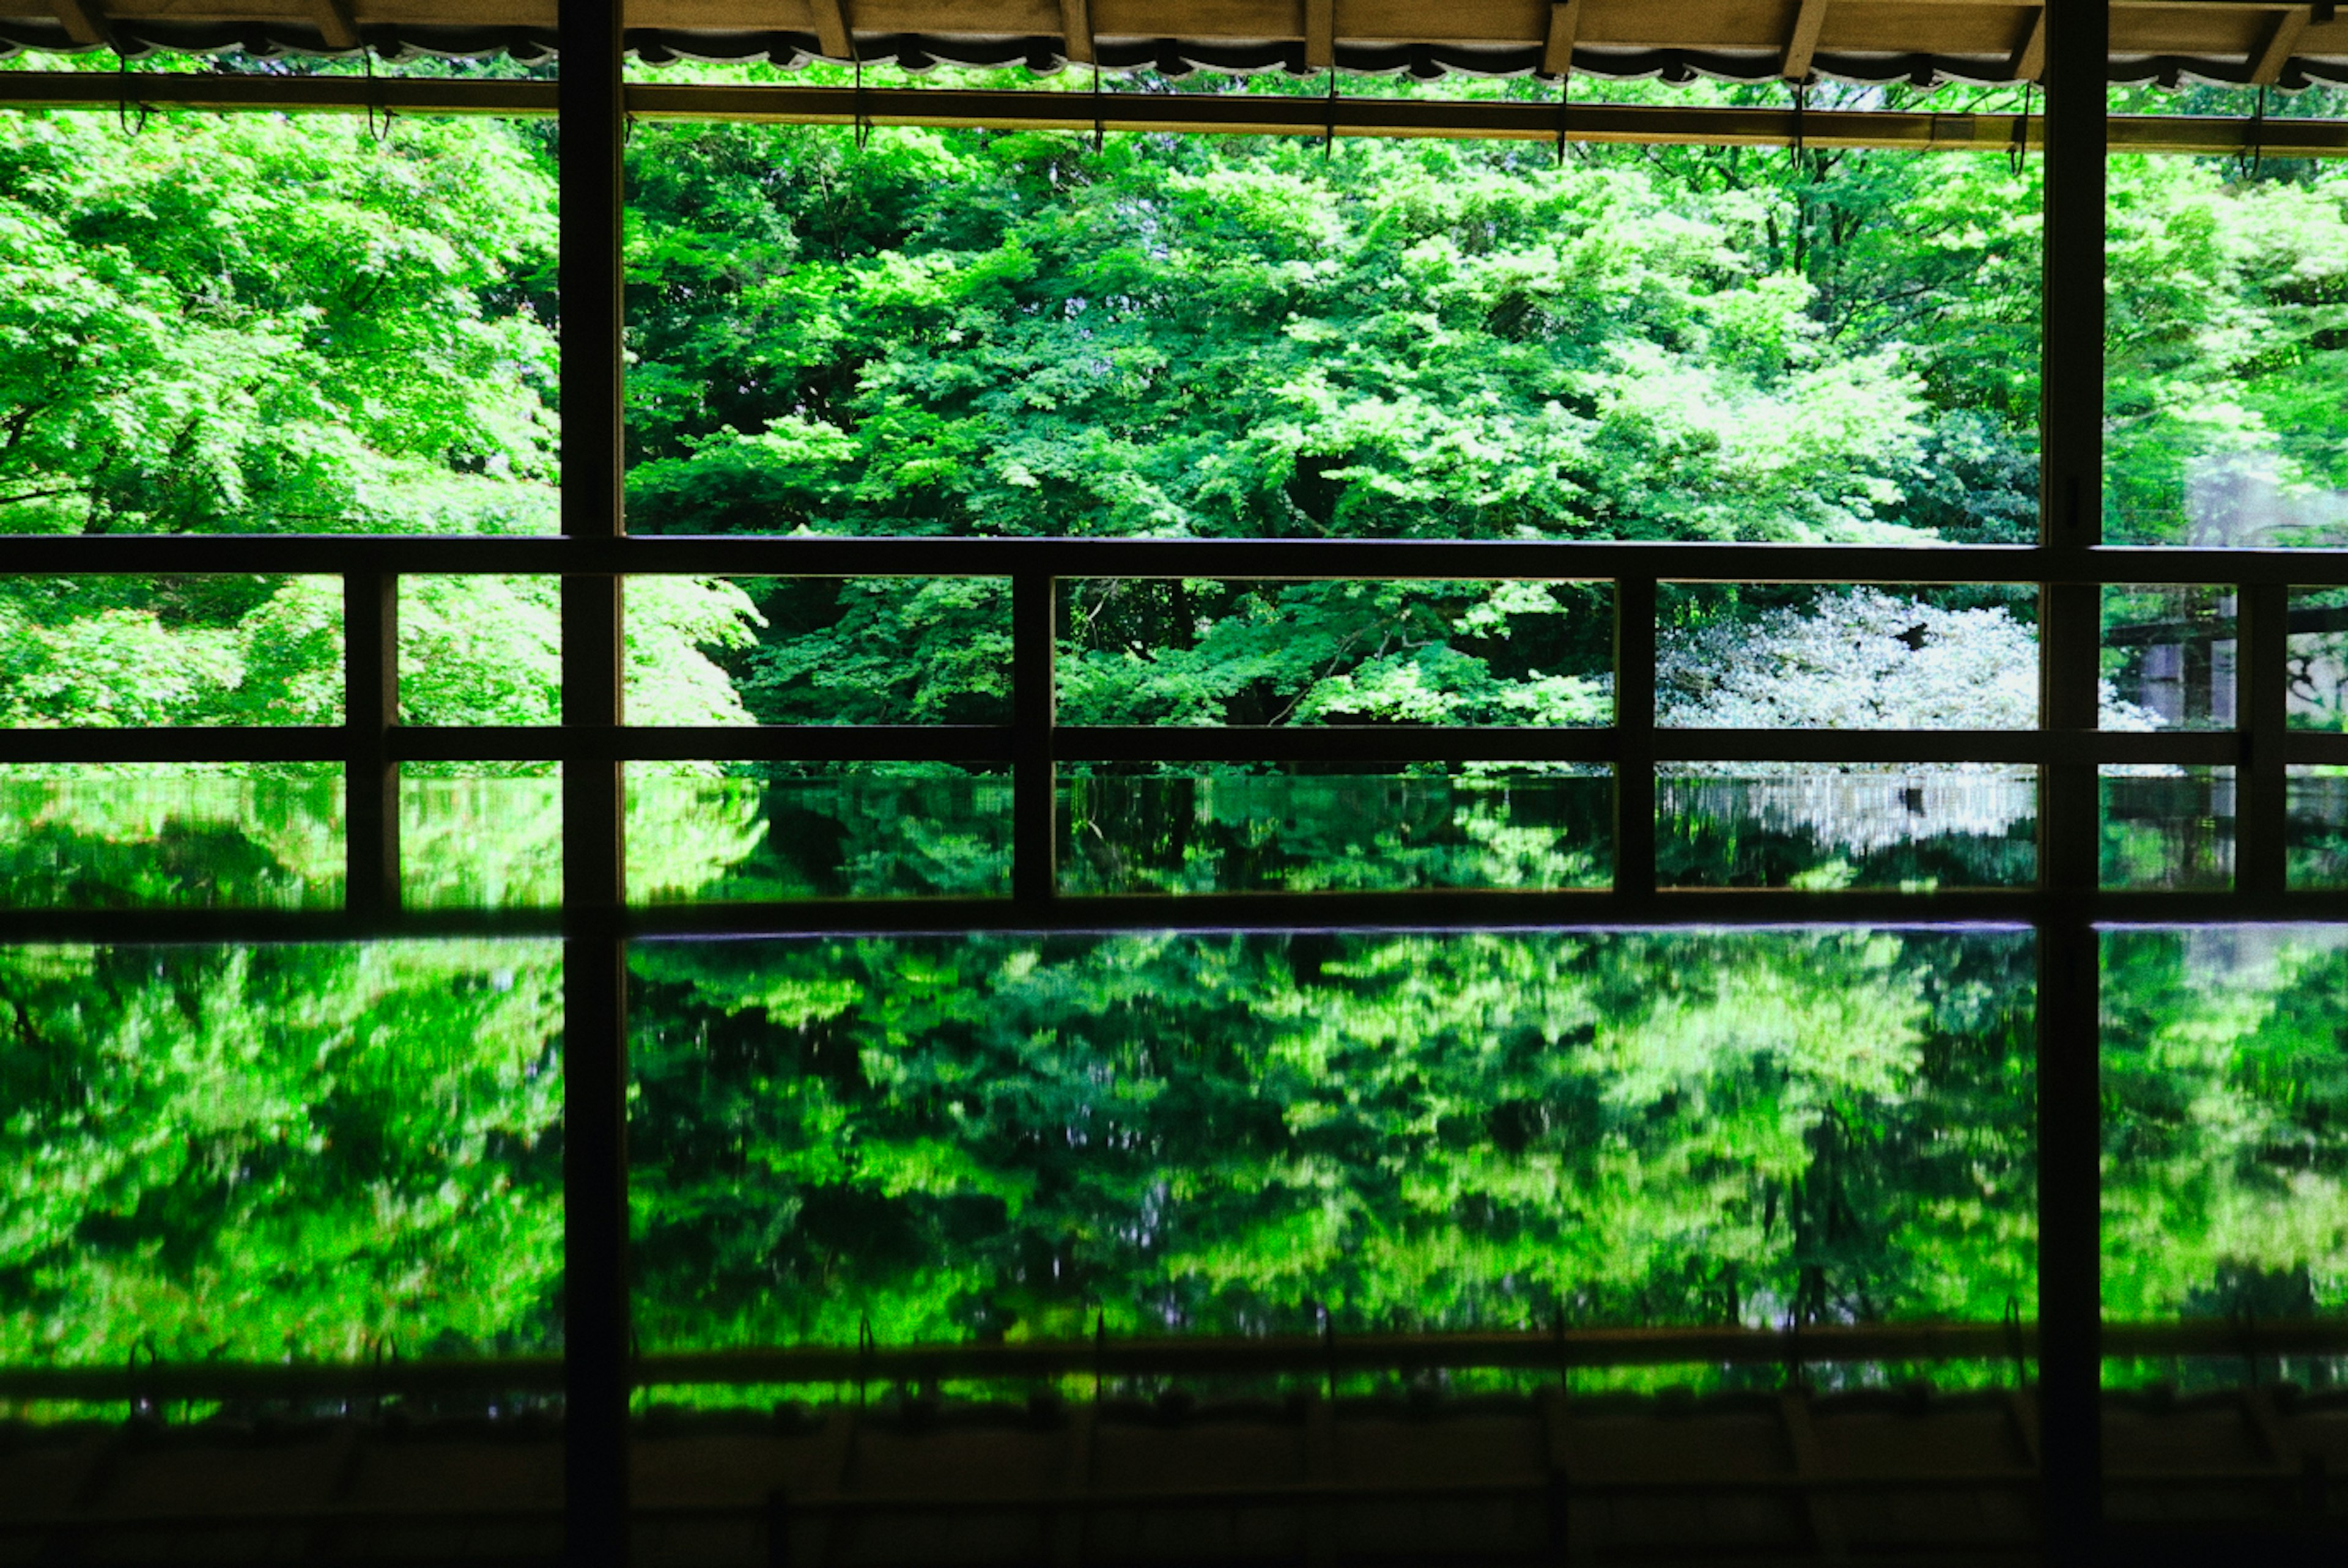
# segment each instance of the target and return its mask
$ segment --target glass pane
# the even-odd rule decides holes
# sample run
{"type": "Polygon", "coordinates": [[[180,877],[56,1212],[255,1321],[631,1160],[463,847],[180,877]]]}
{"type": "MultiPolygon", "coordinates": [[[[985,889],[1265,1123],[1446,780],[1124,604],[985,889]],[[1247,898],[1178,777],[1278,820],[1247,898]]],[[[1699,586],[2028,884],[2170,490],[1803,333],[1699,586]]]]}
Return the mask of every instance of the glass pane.
{"type": "Polygon", "coordinates": [[[2108,889],[2224,890],[2232,885],[2235,823],[2235,772],[2234,768],[2124,764],[2100,769],[2103,828],[2100,884],[2108,889]]]}
{"type": "Polygon", "coordinates": [[[2026,886],[2035,881],[2036,781],[2032,772],[1974,766],[1866,771],[1788,767],[1774,772],[1753,767],[1710,769],[1666,766],[1658,774],[1658,881],[1666,886],[1857,887],[1932,888],[2026,886]]]}
{"type": "Polygon", "coordinates": [[[141,1345],[164,1362],[319,1360],[549,1351],[559,1347],[562,1234],[560,1043],[562,1019],[560,945],[547,942],[404,942],[366,946],[27,948],[0,950],[0,990],[15,1006],[15,1030],[0,1058],[9,1112],[0,1122],[0,1166],[18,1174],[0,1194],[0,1358],[11,1365],[124,1366],[141,1345]]]}
{"type": "Polygon", "coordinates": [[[769,901],[803,897],[1007,895],[1010,884],[1012,789],[1008,774],[942,764],[628,764],[627,876],[633,902],[769,901]]]}
{"type": "Polygon", "coordinates": [[[1056,709],[1062,723],[1271,726],[1287,724],[1601,725],[1612,722],[1613,611],[1610,583],[1370,581],[1283,582],[1121,579],[1064,583],[1056,709]]]}
{"type": "Polygon", "coordinates": [[[345,876],[344,778],[337,765],[292,764],[0,765],[0,907],[32,908],[234,907],[340,908],[345,876]]]}
{"type": "Polygon", "coordinates": [[[1657,717],[1664,727],[1741,729],[2030,729],[2037,723],[2038,683],[2034,590],[2002,585],[1952,588],[1893,589],[1764,584],[1663,584],[1659,596],[1657,717]]]}
{"type": "Polygon", "coordinates": [[[15,423],[0,457],[0,532],[34,534],[554,533],[556,526],[554,142],[540,124],[476,116],[405,117],[386,144],[358,116],[158,111],[131,137],[110,110],[11,113],[0,126],[0,175],[13,258],[0,374],[15,423]]]}
{"type": "Polygon", "coordinates": [[[2287,770],[2287,875],[2289,886],[2318,889],[2348,887],[2348,768],[2331,766],[2294,766],[2287,770]]]}
{"type": "Polygon", "coordinates": [[[2336,340],[2339,290],[2348,280],[2348,169],[2333,160],[2295,161],[2126,155],[2109,161],[2105,533],[2111,543],[2213,547],[2336,546],[2348,540],[2348,430],[2338,418],[2348,369],[2336,340]]]}
{"type": "Polygon", "coordinates": [[[2166,586],[2106,587],[2103,591],[2102,729],[2140,732],[2162,729],[2204,731],[2233,728],[2236,719],[2238,637],[2236,595],[2230,587],[2166,586]]]}
{"type": "Polygon", "coordinates": [[[2297,589],[2291,594],[2288,620],[2288,654],[2287,723],[2291,729],[2330,732],[2348,731],[2348,588],[2297,589]]]}
{"type": "Polygon", "coordinates": [[[562,789],[559,764],[548,764],[407,765],[401,770],[401,904],[410,909],[545,907],[560,905],[562,890],[562,789]]]}
{"type": "Polygon", "coordinates": [[[1268,772],[1231,766],[1119,768],[1095,764],[1065,782],[1061,794],[1061,886],[1075,893],[1376,890],[1424,887],[1540,888],[1604,887],[1611,879],[1613,795],[1611,771],[1503,767],[1385,772],[1268,772]]]}
{"type": "Polygon", "coordinates": [[[0,577],[0,725],[36,728],[146,728],[220,725],[324,725],[343,721],[342,590],[338,578],[229,574],[163,578],[118,575],[0,577]]]}
{"type": "Polygon", "coordinates": [[[894,133],[860,149],[847,128],[646,124],[626,149],[632,225],[629,518],[635,532],[1185,538],[1718,538],[1865,541],[2024,538],[2036,523],[2038,168],[1989,156],[1875,150],[1757,161],[1747,149],[1573,146],[1559,166],[1509,142],[1112,136],[1106,149],[948,128],[894,133]]]}
{"type": "Polygon", "coordinates": [[[633,953],[637,1322],[646,1348],[855,1343],[864,1322],[882,1343],[1110,1336],[1491,1328],[1567,1320],[1593,1326],[1994,1318],[2034,1291],[2030,937],[2016,930],[1031,936],[638,944],[633,953]]]}
{"type": "MultiPolygon", "coordinates": [[[[2106,931],[2103,938],[2104,1315],[2115,1323],[2228,1317],[2270,1322],[2348,1312],[2348,1050],[2340,1028],[2348,1001],[2348,927],[2249,926],[2106,931]]],[[[2113,1364],[2106,1375],[2125,1380],[2177,1376],[2176,1366],[2113,1364]]],[[[2240,1381],[2243,1363],[2233,1356],[2222,1366],[2181,1368],[2190,1377],[2240,1381]]]]}
{"type": "Polygon", "coordinates": [[[695,579],[637,577],[628,579],[625,601],[631,661],[626,712],[628,723],[647,724],[1004,724],[1011,720],[1011,582],[1003,578],[695,579]]]}

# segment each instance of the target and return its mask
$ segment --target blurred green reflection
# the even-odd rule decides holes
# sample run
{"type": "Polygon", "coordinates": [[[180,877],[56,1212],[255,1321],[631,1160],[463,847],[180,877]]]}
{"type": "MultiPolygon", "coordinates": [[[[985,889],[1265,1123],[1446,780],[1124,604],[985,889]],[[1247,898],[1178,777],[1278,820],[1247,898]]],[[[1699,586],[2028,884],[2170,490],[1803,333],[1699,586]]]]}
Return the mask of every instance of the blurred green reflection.
{"type": "Polygon", "coordinates": [[[2104,1312],[2113,1321],[2240,1317],[2269,1319],[2348,1311],[2348,927],[2241,927],[2111,930],[2103,937],[2103,1083],[2105,1102],[2104,1312]]]}
{"type": "Polygon", "coordinates": [[[1946,887],[2026,886],[2035,879],[2036,785],[2034,778],[1977,766],[1921,767],[1906,773],[1762,766],[1731,775],[1703,766],[1664,769],[1657,783],[1658,876],[1664,886],[1894,887],[1915,891],[1946,887]]]}
{"type": "Polygon", "coordinates": [[[378,1348],[408,1356],[546,1350],[555,1345],[561,1267],[560,946],[551,942],[397,942],[375,945],[0,949],[0,998],[13,1020],[0,1062],[0,1364],[122,1364],[141,1344],[164,1361],[362,1359],[378,1348]]]}
{"type": "Polygon", "coordinates": [[[641,944],[634,951],[632,1153],[639,1238],[638,1326],[647,1348],[853,1342],[864,1319],[885,1342],[1155,1333],[1355,1331],[1521,1326],[1993,1318],[2034,1292],[2030,937],[2016,931],[1128,935],[641,944]]]}
{"type": "Polygon", "coordinates": [[[856,764],[828,767],[741,764],[739,775],[690,773],[673,764],[633,764],[628,766],[627,874],[631,899],[639,903],[778,900],[806,897],[901,895],[1000,896],[1009,891],[1012,790],[1008,775],[935,764],[856,764]]]}
{"type": "Polygon", "coordinates": [[[1606,770],[1479,769],[1454,773],[1420,768],[1386,773],[1267,773],[1237,767],[1118,769],[1094,765],[1064,784],[1060,818],[1062,887],[1076,893],[1378,890],[1426,887],[1541,888],[1604,887],[1611,875],[1613,788],[1606,770]]]}
{"type": "Polygon", "coordinates": [[[340,907],[345,876],[342,771],[333,764],[280,764],[251,768],[202,764],[130,764],[75,767],[0,766],[0,906],[23,908],[175,907],[298,908],[340,907]]]}

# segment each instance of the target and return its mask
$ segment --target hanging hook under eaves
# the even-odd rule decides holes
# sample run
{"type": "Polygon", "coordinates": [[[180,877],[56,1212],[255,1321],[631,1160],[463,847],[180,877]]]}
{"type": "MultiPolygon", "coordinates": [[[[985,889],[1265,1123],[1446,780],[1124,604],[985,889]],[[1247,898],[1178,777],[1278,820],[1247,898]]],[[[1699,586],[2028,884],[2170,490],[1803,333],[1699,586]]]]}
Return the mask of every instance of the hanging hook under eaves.
{"type": "Polygon", "coordinates": [[[1560,96],[1557,118],[1555,143],[1556,167],[1561,169],[1565,164],[1572,105],[1571,93],[1571,77],[1570,71],[1560,77],[1560,96]]]}
{"type": "Polygon", "coordinates": [[[2018,180],[2024,176],[2035,86],[2034,82],[2025,82],[2022,109],[2016,119],[2014,132],[2009,150],[2009,167],[2012,177],[2018,180]]]}
{"type": "Polygon", "coordinates": [[[387,141],[391,130],[392,110],[378,87],[374,66],[374,51],[363,46],[361,55],[366,83],[366,100],[365,105],[368,132],[372,139],[379,146],[387,141]]]}
{"type": "Polygon", "coordinates": [[[137,124],[134,131],[129,120],[129,111],[132,102],[129,92],[132,75],[128,58],[117,46],[118,67],[118,122],[122,134],[127,137],[145,133],[150,112],[150,106],[141,100],[137,103],[137,124]]]}
{"type": "Polygon", "coordinates": [[[2258,87],[2253,111],[2248,124],[2243,152],[2237,161],[2238,169],[2244,179],[2254,179],[2259,177],[2263,159],[2263,129],[2268,102],[2268,87],[2262,85],[2258,87]]]}

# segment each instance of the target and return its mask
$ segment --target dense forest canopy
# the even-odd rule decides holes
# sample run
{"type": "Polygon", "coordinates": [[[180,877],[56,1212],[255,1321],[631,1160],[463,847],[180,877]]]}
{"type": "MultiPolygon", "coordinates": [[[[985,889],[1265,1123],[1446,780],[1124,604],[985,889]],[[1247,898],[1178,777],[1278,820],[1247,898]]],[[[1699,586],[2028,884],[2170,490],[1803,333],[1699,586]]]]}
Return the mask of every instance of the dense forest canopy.
{"type": "MultiPolygon", "coordinates": [[[[2001,156],[1457,144],[1073,136],[643,125],[629,141],[629,523],[640,532],[2009,542],[2035,527],[2038,169],[2001,156]]],[[[2035,1288],[2026,933],[1806,932],[1067,938],[641,946],[634,958],[640,1306],[648,1346],[827,1339],[1221,1330],[1995,1317],[2035,1288]]],[[[400,119],[383,138],[323,118],[15,114],[0,122],[0,529],[11,532],[551,532],[561,461],[551,126],[400,119]]],[[[143,1337],[170,1358],[541,1348],[558,1332],[560,957],[545,945],[424,943],[267,949],[20,949],[0,954],[0,1360],[119,1360],[143,1337]]],[[[2348,519],[2348,173],[2302,164],[2114,160],[2109,530],[2151,542],[2315,541],[2348,519]]],[[[2336,933],[2116,935],[2107,944],[2108,1298],[2115,1315],[2336,1309],[2348,1265],[2336,933]]],[[[1602,583],[1073,583],[1062,609],[1061,714],[1068,723],[1606,724],[1613,715],[1610,589],[1602,583]]],[[[1067,890],[1604,885],[1611,783],[1573,770],[1101,769],[1066,781],[1067,890]]],[[[628,712],[638,723],[994,723],[1007,716],[1008,585],[998,580],[631,580],[628,712]]],[[[338,596],[328,579],[0,579],[0,724],[330,723],[340,715],[338,596]]],[[[1741,587],[1668,601],[1662,716],[1688,724],[2027,727],[2034,609],[2011,593],[1741,587]]],[[[979,768],[728,766],[632,768],[629,881],[640,899],[1002,892],[1007,881],[1008,781],[979,768]]],[[[342,804],[332,770],[0,766],[0,876],[15,902],[335,904],[342,804]]],[[[1664,880],[1807,886],[2012,884],[2035,876],[2029,784],[1993,773],[1756,776],[1667,779],[1664,880]]],[[[561,716],[554,583],[434,577],[403,585],[403,712],[411,723],[548,724],[561,716]]],[[[560,895],[560,794],[542,766],[412,769],[404,840],[411,906],[549,901],[560,895]]],[[[2106,866],[2151,885],[2227,875],[2211,782],[2115,779],[2106,866]]],[[[2113,649],[2105,723],[2137,729],[2211,718],[2158,695],[2143,650],[2113,649]]],[[[2309,827],[2306,865],[2343,837],[2341,812],[2309,827]]],[[[2117,621],[2170,613],[2123,596],[2117,621]]]]}

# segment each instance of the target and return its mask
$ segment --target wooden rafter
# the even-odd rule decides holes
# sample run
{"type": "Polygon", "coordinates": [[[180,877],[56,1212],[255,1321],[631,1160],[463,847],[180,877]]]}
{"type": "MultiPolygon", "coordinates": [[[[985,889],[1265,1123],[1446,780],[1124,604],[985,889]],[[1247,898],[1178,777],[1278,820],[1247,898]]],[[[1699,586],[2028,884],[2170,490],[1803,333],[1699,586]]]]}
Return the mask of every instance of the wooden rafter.
{"type": "Polygon", "coordinates": [[[1304,22],[1305,62],[1308,68],[1315,70],[1327,69],[1334,66],[1335,36],[1334,0],[1304,0],[1304,22]]]}
{"type": "Polygon", "coordinates": [[[1800,0],[1781,60],[1781,76],[1789,80],[1799,81],[1808,78],[1821,33],[1828,0],[1800,0]]]}
{"type": "Polygon", "coordinates": [[[2277,82],[2294,52],[2312,18],[2312,6],[2296,5],[2277,16],[2251,63],[2250,81],[2263,86],[2277,82]]]}
{"type": "Polygon", "coordinates": [[[1580,0],[1556,0],[1551,5],[1549,30],[1545,44],[1542,70],[1547,75],[1562,77],[1570,74],[1572,67],[1572,56],[1580,23],[1580,0]]]}
{"type": "Polygon", "coordinates": [[[100,8],[95,0],[50,0],[50,8],[76,45],[90,46],[106,45],[108,41],[100,8]]]}
{"type": "Polygon", "coordinates": [[[855,50],[847,0],[808,0],[820,49],[827,57],[842,60],[855,58],[855,50]]]}
{"type": "Polygon", "coordinates": [[[339,50],[355,49],[362,44],[349,0],[307,0],[308,8],[324,41],[331,47],[339,50]]]}
{"type": "Polygon", "coordinates": [[[1088,0],[1061,0],[1060,8],[1063,26],[1064,55],[1068,61],[1079,64],[1092,64],[1097,58],[1088,0]]]}
{"type": "Polygon", "coordinates": [[[2013,55],[2009,73],[2015,81],[2036,82],[2044,73],[2046,47],[2046,10],[2042,4],[2033,18],[2024,40],[2013,55]]]}

